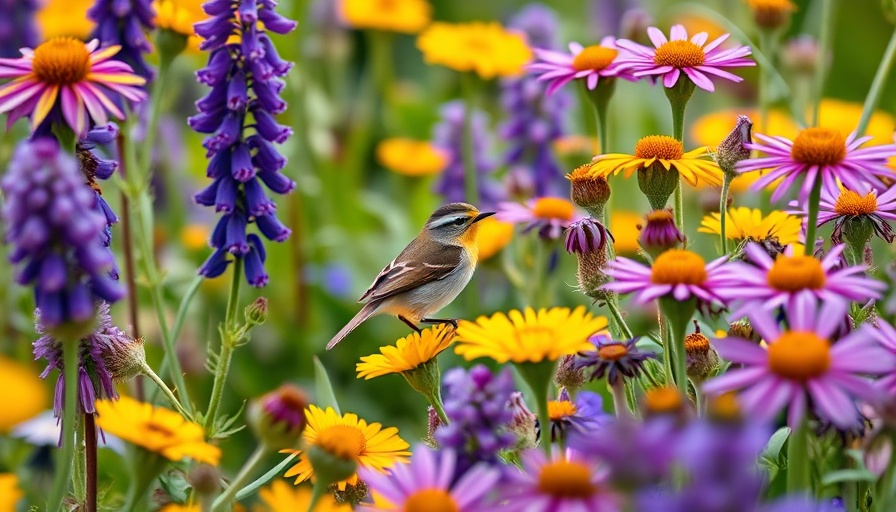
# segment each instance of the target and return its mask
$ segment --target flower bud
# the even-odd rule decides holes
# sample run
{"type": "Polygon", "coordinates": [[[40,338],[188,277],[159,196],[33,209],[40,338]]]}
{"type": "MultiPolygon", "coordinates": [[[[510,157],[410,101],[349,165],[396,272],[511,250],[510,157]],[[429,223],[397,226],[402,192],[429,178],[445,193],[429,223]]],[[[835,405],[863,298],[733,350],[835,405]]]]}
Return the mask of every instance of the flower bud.
{"type": "Polygon", "coordinates": [[[788,0],[748,0],[748,4],[753,14],[754,21],[759,28],[771,30],[782,27],[789,23],[790,19],[791,13],[796,10],[796,6],[788,0]]]}
{"type": "Polygon", "coordinates": [[[733,129],[719,145],[716,152],[713,156],[716,162],[719,166],[728,176],[729,180],[739,176],[735,171],[735,167],[737,163],[750,157],[751,150],[744,145],[752,142],[752,130],[753,124],[749,117],[741,115],[737,117],[735,125],[733,129]]]}
{"type": "Polygon", "coordinates": [[[249,325],[260,325],[266,322],[268,311],[268,300],[264,297],[258,297],[254,302],[246,307],[244,313],[246,321],[249,325]]]}
{"type": "Polygon", "coordinates": [[[146,359],[143,338],[133,339],[117,329],[113,329],[118,333],[116,342],[110,343],[103,347],[101,354],[104,365],[114,381],[123,382],[143,373],[143,369],[146,364],[146,359]]]}
{"type": "Polygon", "coordinates": [[[430,405],[427,408],[427,435],[423,440],[426,445],[435,450],[439,449],[439,444],[435,438],[435,433],[438,428],[442,424],[437,412],[434,407],[430,405]]]}
{"type": "Polygon", "coordinates": [[[675,170],[666,170],[660,162],[655,162],[647,167],[639,167],[637,171],[638,185],[641,191],[647,198],[653,210],[661,210],[665,208],[669,198],[675,191],[679,184],[679,175],[675,170]]]}
{"type": "Polygon", "coordinates": [[[571,191],[570,196],[572,201],[585,210],[594,218],[601,218],[606,204],[610,196],[611,192],[609,185],[605,177],[593,175],[590,172],[591,164],[586,164],[578,167],[566,176],[571,182],[571,191]]]}
{"type": "Polygon", "coordinates": [[[689,334],[685,337],[686,364],[687,374],[696,384],[704,381],[714,374],[719,364],[719,357],[715,350],[711,347],[709,339],[705,335],[700,332],[698,327],[696,332],[689,334]]]}
{"type": "Polygon", "coordinates": [[[565,243],[567,252],[572,253],[600,252],[604,250],[608,239],[613,240],[612,236],[606,228],[598,221],[591,217],[588,217],[581,220],[571,223],[566,231],[566,238],[565,243]]]}
{"type": "Polygon", "coordinates": [[[575,365],[576,359],[576,355],[566,355],[561,358],[556,371],[554,380],[558,387],[566,389],[574,392],[582,388],[586,380],[585,369],[575,365]]]}
{"type": "Polygon", "coordinates": [[[582,293],[595,300],[607,300],[608,293],[600,288],[609,281],[609,277],[604,270],[607,265],[608,259],[606,250],[599,252],[577,253],[578,267],[577,274],[578,288],[582,293]]]}
{"type": "Polygon", "coordinates": [[[650,212],[646,216],[646,225],[642,226],[639,242],[646,252],[655,258],[666,251],[678,247],[685,242],[685,238],[675,225],[673,215],[671,209],[663,209],[650,212]]]}
{"type": "Polygon", "coordinates": [[[187,480],[199,496],[210,496],[214,495],[220,490],[221,474],[219,470],[215,467],[207,464],[198,464],[191,470],[187,476],[187,480]]]}
{"type": "Polygon", "coordinates": [[[510,395],[509,407],[514,415],[506,428],[515,435],[516,440],[515,451],[521,451],[536,447],[538,443],[538,436],[539,438],[537,419],[536,415],[530,411],[524,401],[522,393],[516,391],[510,395]]]}
{"type": "Polygon", "coordinates": [[[251,402],[248,407],[247,416],[248,423],[257,437],[273,449],[293,448],[300,442],[300,436],[306,425],[305,409],[308,404],[308,400],[304,391],[291,384],[284,384],[277,389],[264,395],[260,398],[251,402]]]}

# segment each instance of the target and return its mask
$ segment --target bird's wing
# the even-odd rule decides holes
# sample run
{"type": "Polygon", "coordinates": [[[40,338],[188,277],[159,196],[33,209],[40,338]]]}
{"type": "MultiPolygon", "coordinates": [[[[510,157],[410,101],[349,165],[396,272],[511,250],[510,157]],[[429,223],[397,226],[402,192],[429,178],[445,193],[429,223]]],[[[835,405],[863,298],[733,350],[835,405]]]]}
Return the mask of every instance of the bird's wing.
{"type": "Polygon", "coordinates": [[[383,299],[409,290],[430,282],[440,280],[447,277],[458,269],[464,250],[457,246],[447,246],[427,256],[426,262],[410,261],[402,260],[402,254],[383,269],[370,287],[362,296],[359,301],[383,299]]]}

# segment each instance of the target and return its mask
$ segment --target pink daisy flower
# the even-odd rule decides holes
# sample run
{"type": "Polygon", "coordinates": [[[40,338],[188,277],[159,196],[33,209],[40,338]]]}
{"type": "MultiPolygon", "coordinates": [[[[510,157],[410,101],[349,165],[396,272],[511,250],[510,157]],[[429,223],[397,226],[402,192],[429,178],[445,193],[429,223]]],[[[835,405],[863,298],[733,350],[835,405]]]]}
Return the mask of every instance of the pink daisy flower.
{"type": "Polygon", "coordinates": [[[554,240],[559,238],[568,227],[575,221],[582,219],[582,215],[576,212],[574,203],[566,199],[557,197],[540,197],[529,200],[525,205],[513,202],[503,202],[498,204],[498,211],[495,215],[496,219],[506,222],[525,225],[524,233],[536,229],[542,238],[554,240]]]}
{"type": "Polygon", "coordinates": [[[703,384],[703,391],[712,395],[739,390],[738,400],[745,413],[761,422],[769,422],[783,409],[788,408],[787,422],[793,429],[800,425],[807,409],[812,409],[822,418],[845,430],[855,427],[862,420],[855,401],[873,402],[878,395],[878,389],[862,375],[879,375],[893,372],[896,367],[896,357],[885,349],[862,329],[856,330],[837,340],[832,339],[848,307],[841,301],[829,301],[819,305],[807,296],[801,296],[787,311],[788,330],[781,330],[773,316],[766,310],[754,310],[751,319],[753,327],[768,343],[767,349],[750,341],[732,337],[713,340],[713,345],[722,356],[733,363],[743,365],[703,384]]]}
{"type": "Polygon", "coordinates": [[[610,265],[606,273],[614,279],[602,288],[622,294],[635,293],[634,298],[635,302],[643,304],[664,296],[671,296],[680,301],[686,301],[695,296],[699,303],[710,304],[714,302],[726,304],[720,292],[728,286],[731,281],[731,275],[724,265],[728,257],[719,258],[707,264],[703,258],[694,252],[682,249],[670,249],[659,255],[650,267],[628,258],[618,257],[610,265]]]}
{"type": "Polygon", "coordinates": [[[739,306],[729,318],[740,318],[750,311],[756,309],[770,312],[780,306],[793,307],[802,299],[808,299],[812,302],[835,302],[847,306],[852,301],[863,303],[873,298],[879,298],[886,287],[885,283],[865,276],[865,266],[846,266],[838,268],[845,245],[836,245],[820,260],[812,256],[794,253],[791,246],[785,254],[780,254],[773,260],[760,244],[750,243],[745,248],[747,258],[752,264],[741,262],[732,262],[729,266],[730,273],[726,288],[721,292],[722,296],[739,306]]]}
{"type": "Polygon", "coordinates": [[[570,450],[564,453],[556,452],[549,460],[542,450],[529,450],[522,455],[523,470],[508,472],[508,483],[501,488],[501,495],[503,506],[499,509],[511,512],[613,511],[622,510],[622,498],[610,490],[607,480],[609,473],[608,467],[570,450]]]}
{"type": "MultiPolygon", "coordinates": [[[[843,187],[839,187],[834,191],[823,189],[820,198],[817,226],[821,226],[832,221],[834,226],[831,238],[834,243],[842,243],[844,225],[849,222],[866,220],[870,222],[876,234],[888,243],[893,243],[894,235],[889,221],[896,221],[896,188],[890,188],[878,195],[877,190],[869,190],[863,194],[843,187]]],[[[803,210],[796,213],[807,217],[808,205],[803,210]]]]}
{"type": "Polygon", "coordinates": [[[621,72],[619,68],[620,53],[616,45],[616,39],[610,35],[602,39],[600,44],[584,47],[578,43],[572,41],[569,45],[570,54],[545,49],[533,48],[537,61],[526,66],[528,70],[536,72],[538,80],[551,81],[546,91],[549,95],[559,88],[573,80],[584,79],[588,89],[592,90],[596,88],[601,77],[610,78],[618,76],[629,79],[634,79],[630,74],[621,72]]]}
{"type": "Polygon", "coordinates": [[[85,135],[89,126],[88,115],[97,125],[108,124],[107,112],[122,120],[125,115],[116,103],[118,95],[135,102],[144,101],[148,95],[138,87],[145,84],[145,79],[135,74],[129,65],[111,58],[120,51],[120,46],[108,46],[100,49],[98,40],[85,43],[73,38],[59,37],[51,39],[34,49],[22,48],[22,58],[12,59],[0,59],[0,78],[12,78],[12,81],[0,87],[0,113],[8,113],[8,126],[25,115],[30,115],[32,131],[36,130],[57,108],[61,108],[61,114],[65,121],[79,137],[85,135]]]}
{"type": "Polygon", "coordinates": [[[887,186],[878,178],[885,176],[892,177],[892,170],[887,167],[888,158],[896,156],[896,145],[891,144],[859,148],[873,137],[856,137],[855,132],[846,137],[836,129],[814,127],[802,130],[793,141],[779,136],[770,137],[756,133],[756,138],[765,143],[744,143],[745,147],[765,153],[767,157],[748,159],[738,162],[736,170],[741,173],[768,170],[751,185],[754,190],[760,190],[781,178],[781,183],[776,185],[771,200],[778,200],[798,178],[804,177],[800,191],[800,199],[807,199],[816,180],[822,180],[822,187],[828,190],[836,190],[838,180],[850,190],[866,190],[869,184],[879,190],[886,190],[887,186]]]}
{"type": "Polygon", "coordinates": [[[654,80],[661,77],[664,87],[669,88],[674,86],[683,72],[699,88],[711,92],[715,91],[710,75],[736,82],[741,82],[742,78],[720,68],[755,66],[755,62],[747,57],[752,53],[747,45],[724,50],[720,46],[731,34],[725,34],[708,43],[708,34],[702,31],[689,39],[686,29],[681,25],[674,25],[670,32],[670,41],[657,27],[649,27],[647,31],[654,48],[641,45],[633,41],[622,39],[616,41],[616,46],[628,52],[618,60],[620,71],[630,72],[635,77],[648,77],[654,80]]]}
{"type": "Polygon", "coordinates": [[[499,471],[482,463],[475,465],[455,480],[456,458],[454,451],[449,449],[436,452],[425,446],[419,445],[414,449],[410,464],[399,464],[392,468],[390,475],[364,468],[359,469],[359,477],[369,486],[375,503],[363,503],[358,510],[369,511],[440,510],[451,510],[459,512],[474,512],[482,509],[483,500],[502,477],[499,471]]]}

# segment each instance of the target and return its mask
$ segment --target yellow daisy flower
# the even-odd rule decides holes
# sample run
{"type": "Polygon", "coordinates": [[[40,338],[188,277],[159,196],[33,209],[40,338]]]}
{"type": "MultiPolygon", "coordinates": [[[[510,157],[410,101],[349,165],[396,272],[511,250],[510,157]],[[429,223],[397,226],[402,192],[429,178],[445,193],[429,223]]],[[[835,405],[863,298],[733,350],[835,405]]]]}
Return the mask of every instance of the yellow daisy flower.
{"type": "Polygon", "coordinates": [[[307,486],[295,487],[282,480],[276,480],[270,486],[263,488],[259,491],[259,497],[264,505],[257,505],[253,508],[253,512],[293,512],[298,511],[321,512],[351,512],[352,506],[346,503],[339,504],[331,494],[327,493],[320,499],[314,509],[309,509],[313,489],[307,486]]]}
{"type": "Polygon", "coordinates": [[[36,21],[44,41],[57,37],[73,37],[83,40],[87,39],[95,24],[87,15],[88,9],[93,6],[95,0],[46,0],[36,16],[36,21]]]}
{"type": "Polygon", "coordinates": [[[388,374],[409,372],[436,358],[439,354],[450,346],[455,333],[454,328],[449,324],[440,324],[423,330],[419,333],[415,332],[397,341],[396,345],[385,346],[380,348],[381,353],[362,357],[361,362],[356,364],[357,377],[367,380],[388,374]]]}
{"type": "MultiPolygon", "coordinates": [[[[307,425],[303,434],[303,440],[309,446],[320,446],[334,453],[347,454],[360,466],[383,472],[390,467],[398,463],[406,463],[411,454],[408,443],[398,436],[398,429],[393,427],[383,428],[380,423],[368,423],[355,414],[349,413],[340,415],[331,407],[323,410],[312,404],[306,411],[307,425]]],[[[284,474],[285,478],[296,476],[296,485],[313,477],[313,470],[308,457],[304,457],[284,474]]],[[[356,485],[359,479],[356,474],[337,483],[339,490],[344,490],[347,484],[356,485]]],[[[285,450],[280,453],[292,453],[301,454],[301,451],[285,450]]]]}
{"type": "Polygon", "coordinates": [[[609,231],[613,234],[614,240],[614,249],[617,254],[635,254],[640,248],[639,240],[640,232],[638,226],[643,223],[643,216],[632,211],[615,210],[610,214],[609,231]]]}
{"type": "Polygon", "coordinates": [[[391,138],[382,141],[377,145],[376,152],[377,161],[386,169],[402,175],[415,177],[436,174],[442,171],[448,163],[448,155],[442,150],[425,141],[419,141],[403,138],[391,138]]]}
{"type": "Polygon", "coordinates": [[[606,154],[598,156],[592,164],[590,169],[592,174],[607,177],[612,174],[617,174],[621,171],[625,171],[626,178],[639,168],[647,168],[658,161],[666,171],[673,169],[686,181],[692,185],[696,185],[699,179],[718,186],[722,183],[722,171],[715,162],[707,158],[708,148],[704,146],[685,153],[681,142],[672,137],[661,135],[651,135],[641,139],[636,143],[634,155],[622,154],[606,154]]]}
{"type": "MultiPolygon", "coordinates": [[[[800,218],[781,211],[773,211],[763,218],[762,210],[743,207],[729,209],[726,216],[726,238],[731,240],[760,242],[775,238],[783,246],[800,242],[802,223],[800,218]]],[[[703,218],[698,232],[721,235],[721,217],[719,213],[715,212],[703,218]]]]}
{"type": "Polygon", "coordinates": [[[340,11],[343,18],[348,24],[356,28],[365,29],[372,29],[412,34],[417,33],[430,22],[432,7],[426,0],[340,0],[340,11]]]}
{"type": "Polygon", "coordinates": [[[16,390],[5,394],[2,411],[0,409],[0,434],[9,432],[12,427],[34,417],[47,408],[49,404],[47,389],[44,382],[38,377],[39,371],[0,354],[0,389],[9,390],[16,390]]]}
{"type": "Polygon", "coordinates": [[[550,361],[594,347],[588,341],[589,336],[608,327],[607,320],[604,316],[593,316],[582,305],[574,310],[563,307],[535,310],[527,307],[523,312],[512,310],[506,314],[502,312],[495,313],[491,317],[481,316],[474,322],[461,320],[458,327],[455,352],[469,360],[487,356],[499,363],[512,362],[516,363],[550,361]]]}
{"type": "Polygon", "coordinates": [[[478,260],[480,262],[492,257],[512,241],[514,231],[513,224],[496,219],[493,217],[488,217],[477,223],[479,227],[477,232],[478,260]]]}
{"type": "Polygon", "coordinates": [[[521,34],[508,31],[497,22],[478,22],[455,24],[438,22],[432,24],[418,37],[417,46],[423,52],[425,63],[433,65],[441,65],[460,72],[474,71],[483,79],[510,76],[518,76],[524,73],[524,66],[532,59],[532,53],[521,34]]]}
{"type": "Polygon", "coordinates": [[[9,473],[0,473],[0,512],[11,512],[16,510],[16,503],[24,496],[18,485],[18,480],[15,474],[9,473]]]}
{"type": "Polygon", "coordinates": [[[203,11],[202,6],[207,0],[154,0],[153,5],[156,14],[155,23],[159,29],[166,29],[188,37],[188,46],[191,50],[198,51],[202,38],[196,35],[193,27],[195,23],[205,20],[209,16],[203,11]]]}
{"type": "Polygon", "coordinates": [[[216,466],[221,456],[221,449],[205,442],[205,431],[201,425],[186,420],[177,412],[122,396],[117,400],[100,400],[96,402],[97,418],[97,426],[105,431],[146,450],[157,453],[173,461],[178,461],[188,458],[211,465],[216,466]]]}
{"type": "Polygon", "coordinates": [[[162,507],[158,512],[201,512],[201,508],[198,504],[190,505],[186,505],[171,503],[162,507]]]}

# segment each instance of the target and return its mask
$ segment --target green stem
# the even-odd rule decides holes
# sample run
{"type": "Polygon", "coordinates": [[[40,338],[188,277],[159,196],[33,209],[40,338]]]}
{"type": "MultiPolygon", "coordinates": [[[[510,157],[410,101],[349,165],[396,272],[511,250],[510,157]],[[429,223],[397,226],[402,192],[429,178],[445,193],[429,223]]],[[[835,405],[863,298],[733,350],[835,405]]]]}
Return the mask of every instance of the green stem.
{"type": "Polygon", "coordinates": [[[615,383],[610,385],[611,392],[613,400],[614,408],[617,418],[630,418],[632,415],[628,405],[626,393],[625,381],[619,377],[615,383]]]}
{"type": "Polygon", "coordinates": [[[808,211],[807,228],[805,244],[805,255],[810,256],[814,254],[815,241],[817,229],[817,222],[819,210],[820,197],[822,185],[822,181],[819,175],[814,183],[809,196],[808,211]]]}
{"type": "Polygon", "coordinates": [[[97,479],[98,475],[97,458],[97,431],[95,423],[95,418],[93,414],[84,414],[85,450],[86,458],[85,462],[86,478],[86,501],[85,499],[86,512],[97,512],[98,502],[98,494],[97,479]]]}
{"type": "Polygon", "coordinates": [[[538,237],[533,238],[535,245],[535,252],[533,258],[533,266],[529,284],[529,306],[536,308],[546,305],[543,297],[544,285],[546,274],[545,270],[547,265],[546,246],[547,242],[543,241],[538,237]]]}
{"type": "Polygon", "coordinates": [[[235,495],[235,499],[240,500],[245,498],[255,492],[256,490],[276,476],[299,455],[297,454],[290,455],[276,466],[260,477],[240,490],[235,495]]]}
{"type": "Polygon", "coordinates": [[[818,126],[820,107],[827,70],[825,65],[826,57],[831,47],[833,13],[835,0],[822,0],[822,11],[818,47],[819,63],[816,69],[813,84],[813,109],[811,126],[818,126]]]}
{"type": "Polygon", "coordinates": [[[788,440],[787,455],[787,475],[786,479],[787,491],[790,495],[805,493],[811,491],[811,480],[809,470],[809,454],[808,447],[809,435],[807,420],[804,418],[798,426],[792,430],[788,440]]]}
{"type": "MultiPolygon", "coordinates": [[[[695,86],[693,82],[685,76],[681,76],[676,84],[671,88],[664,89],[671,106],[673,130],[673,137],[683,144],[683,139],[685,112],[688,101],[693,93],[695,86]]],[[[682,181],[679,175],[678,181],[678,185],[675,190],[675,221],[679,229],[684,231],[683,199],[682,181]]]]}
{"type": "MultiPolygon", "coordinates": [[[[883,511],[892,510],[894,497],[896,497],[896,464],[890,462],[886,467],[884,472],[876,483],[873,494],[873,502],[875,506],[874,510],[883,511]]],[[[896,431],[891,431],[888,435],[891,449],[896,448],[896,431]]]]}
{"type": "Polygon", "coordinates": [[[671,347],[669,323],[665,316],[660,311],[659,318],[660,338],[662,342],[663,350],[663,358],[664,372],[666,381],[666,385],[671,385],[674,381],[674,375],[672,361],[672,354],[673,352],[671,347]]]}
{"type": "Polygon", "coordinates": [[[475,160],[473,135],[472,131],[473,117],[475,113],[476,93],[476,77],[471,73],[464,73],[461,77],[461,83],[465,108],[462,129],[462,155],[464,171],[464,181],[466,201],[472,204],[477,204],[479,199],[478,178],[475,160]]]}
{"type": "Polygon", "coordinates": [[[607,298],[606,303],[611,315],[617,324],[623,335],[626,340],[633,339],[633,333],[627,325],[622,315],[617,302],[615,300],[617,296],[615,294],[611,297],[607,298]]]}
{"type": "Polygon", "coordinates": [[[64,368],[63,366],[65,388],[64,403],[64,410],[62,422],[62,445],[57,457],[56,468],[56,474],[48,502],[47,510],[52,511],[63,510],[62,503],[68,492],[71,481],[70,477],[72,470],[75,446],[75,434],[77,410],[79,370],[79,350],[80,342],[76,341],[62,341],[64,368]]]}
{"type": "Polygon", "coordinates": [[[308,508],[309,511],[313,511],[316,507],[322,497],[326,494],[328,486],[324,484],[322,480],[318,478],[314,483],[312,489],[312,496],[308,508]]]}
{"type": "Polygon", "coordinates": [[[450,422],[444,409],[442,400],[440,395],[440,391],[437,389],[433,392],[428,392],[424,394],[436,412],[438,417],[440,421],[443,425],[448,425],[450,422]]]}
{"type": "Polygon", "coordinates": [[[86,452],[84,443],[85,439],[84,424],[80,414],[76,416],[77,423],[75,430],[75,454],[72,473],[73,495],[76,503],[85,505],[87,484],[86,483],[86,452]]]}
{"type": "Polygon", "coordinates": [[[891,69],[896,58],[896,30],[894,30],[882,59],[879,65],[865,101],[862,113],[856,131],[857,138],[864,135],[874,111],[878,104],[888,77],[891,69]]]}
{"type": "Polygon", "coordinates": [[[700,385],[696,382],[691,382],[694,390],[694,397],[696,413],[698,418],[702,417],[703,413],[704,405],[704,397],[700,389],[700,385]]]}
{"type": "Polygon", "coordinates": [[[233,265],[232,282],[222,333],[221,348],[215,367],[215,374],[212,392],[204,424],[206,431],[210,431],[214,425],[217,413],[223,393],[224,384],[228,374],[235,343],[233,337],[232,328],[236,322],[236,312],[239,302],[239,292],[242,279],[243,258],[236,258],[233,265]]]}
{"type": "Polygon", "coordinates": [[[189,419],[191,416],[185,409],[170,389],[164,382],[152,369],[144,360],[142,367],[142,372],[159,387],[158,388],[179,413],[189,419]]]}
{"type": "MultiPolygon", "coordinates": [[[[172,345],[176,345],[177,340],[183,327],[189,307],[204,280],[204,276],[196,275],[182,298],[169,337],[172,341],[172,345]]],[[[159,373],[164,374],[169,373],[169,360],[166,356],[162,362],[159,373]]],[[[150,401],[154,400],[158,390],[154,390],[150,395],[150,401]]],[[[186,398],[186,390],[185,388],[181,392],[186,398]]],[[[179,369],[177,373],[182,373],[179,369]]]]}
{"type": "Polygon", "coordinates": [[[261,443],[256,448],[230,485],[222,494],[215,499],[212,505],[212,512],[217,512],[226,510],[230,510],[237,493],[247,482],[250,476],[257,471],[264,461],[264,459],[271,451],[265,443],[261,443]]]}
{"type": "Polygon", "coordinates": [[[536,405],[537,416],[541,430],[541,446],[547,456],[551,458],[551,425],[548,409],[549,389],[556,365],[548,361],[544,361],[537,363],[528,362],[515,365],[523,379],[531,389],[536,405]]]}
{"type": "Polygon", "coordinates": [[[673,373],[676,384],[684,397],[688,397],[688,379],[686,369],[686,352],[684,342],[686,334],[687,319],[683,321],[679,319],[670,319],[671,334],[670,347],[673,349],[671,355],[673,362],[673,373]]]}
{"type": "Polygon", "coordinates": [[[727,244],[727,231],[726,226],[727,218],[727,205],[731,181],[733,181],[734,177],[731,173],[726,172],[724,175],[720,198],[720,227],[721,249],[721,255],[728,255],[727,244]]]}

